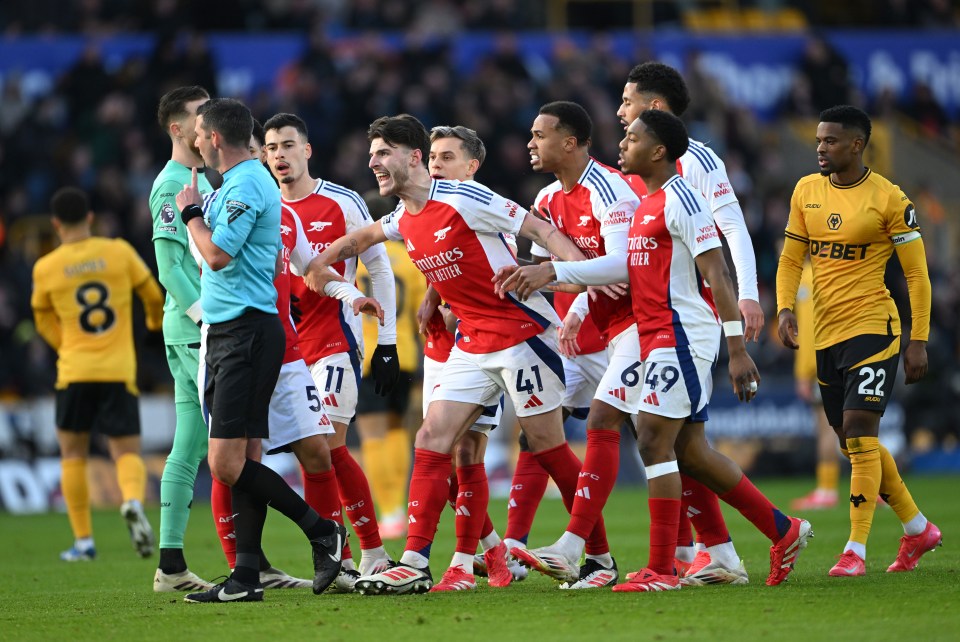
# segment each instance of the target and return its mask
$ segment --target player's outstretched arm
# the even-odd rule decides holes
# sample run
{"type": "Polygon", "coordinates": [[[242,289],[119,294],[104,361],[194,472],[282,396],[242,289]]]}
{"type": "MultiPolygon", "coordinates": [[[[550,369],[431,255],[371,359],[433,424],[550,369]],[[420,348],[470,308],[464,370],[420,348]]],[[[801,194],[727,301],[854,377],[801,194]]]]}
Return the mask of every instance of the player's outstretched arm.
{"type": "Polygon", "coordinates": [[[579,261],[587,258],[572,241],[551,224],[528,212],[524,216],[520,229],[519,234],[531,240],[547,250],[552,255],[564,261],[579,261]]]}
{"type": "Polygon", "coordinates": [[[387,238],[380,222],[375,222],[338,239],[310,262],[304,273],[304,281],[309,288],[319,293],[323,292],[325,284],[335,279],[328,268],[333,264],[359,255],[375,244],[385,242],[387,238]]]}
{"type": "Polygon", "coordinates": [[[760,376],[755,364],[747,352],[738,305],[733,286],[721,248],[714,248],[696,256],[695,260],[698,269],[710,285],[726,338],[729,356],[729,370],[733,391],[741,401],[748,402],[754,397],[760,382],[760,376]]]}

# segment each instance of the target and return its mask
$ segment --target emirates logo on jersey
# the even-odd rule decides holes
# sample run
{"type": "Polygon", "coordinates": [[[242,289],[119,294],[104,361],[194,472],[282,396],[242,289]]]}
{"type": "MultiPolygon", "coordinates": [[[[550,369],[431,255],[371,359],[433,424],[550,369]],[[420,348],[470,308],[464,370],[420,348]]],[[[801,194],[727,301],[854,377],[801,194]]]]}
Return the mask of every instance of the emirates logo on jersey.
{"type": "Polygon", "coordinates": [[[310,226],[310,231],[316,232],[320,232],[333,224],[332,222],[326,221],[313,221],[310,226]]]}

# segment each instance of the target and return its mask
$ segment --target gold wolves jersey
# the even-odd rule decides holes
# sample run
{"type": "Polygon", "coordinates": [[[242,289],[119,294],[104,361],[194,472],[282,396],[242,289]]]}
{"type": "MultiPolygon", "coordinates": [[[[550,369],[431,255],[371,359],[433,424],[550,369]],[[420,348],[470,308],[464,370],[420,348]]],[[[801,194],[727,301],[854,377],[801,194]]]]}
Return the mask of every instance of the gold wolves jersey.
{"type": "Polygon", "coordinates": [[[144,302],[147,328],[154,331],[161,330],[164,300],[158,284],[136,251],[125,240],[93,237],[77,242],[66,243],[38,260],[34,267],[31,305],[35,312],[39,332],[58,352],[58,376],[56,386],[59,390],[70,383],[104,381],[123,382],[135,394],[136,364],[132,326],[131,293],[134,289],[144,302]]]}
{"type": "MultiPolygon", "coordinates": [[[[918,250],[928,294],[929,285],[922,249],[919,227],[914,206],[900,188],[870,169],[853,185],[837,186],[827,177],[817,174],[804,177],[798,182],[792,198],[784,248],[778,272],[778,309],[793,308],[797,283],[790,278],[781,279],[781,273],[795,268],[797,282],[804,253],[809,250],[813,273],[814,331],[816,349],[823,349],[855,336],[868,334],[899,335],[901,331],[898,312],[884,281],[885,267],[896,246],[910,283],[915,253],[905,251],[908,243],[918,250]]],[[[922,300],[915,301],[911,287],[911,302],[914,307],[914,327],[913,337],[926,339],[929,322],[929,295],[923,312],[922,300]]]]}
{"type": "MultiPolygon", "coordinates": [[[[398,242],[388,241],[383,244],[391,263],[396,284],[396,327],[398,356],[401,370],[415,373],[420,367],[421,347],[416,316],[420,305],[426,292],[426,285],[423,276],[410,260],[403,244],[398,242]]],[[[377,343],[379,321],[374,317],[362,314],[362,326],[365,349],[364,354],[363,373],[368,374],[370,370],[370,362],[377,343]]],[[[367,296],[374,296],[369,274],[363,264],[359,263],[356,276],[358,288],[367,296]]]]}

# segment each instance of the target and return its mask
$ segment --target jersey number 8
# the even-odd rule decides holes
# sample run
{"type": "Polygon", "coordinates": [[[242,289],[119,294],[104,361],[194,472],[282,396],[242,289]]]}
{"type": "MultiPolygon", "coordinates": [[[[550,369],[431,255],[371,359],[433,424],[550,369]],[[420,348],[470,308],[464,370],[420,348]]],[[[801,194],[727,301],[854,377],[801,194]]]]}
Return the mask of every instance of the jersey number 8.
{"type": "Polygon", "coordinates": [[[109,289],[101,282],[92,281],[79,286],[76,291],[76,300],[81,308],[79,323],[82,330],[92,334],[100,334],[110,329],[116,321],[116,313],[107,304],[109,297],[109,289]]]}

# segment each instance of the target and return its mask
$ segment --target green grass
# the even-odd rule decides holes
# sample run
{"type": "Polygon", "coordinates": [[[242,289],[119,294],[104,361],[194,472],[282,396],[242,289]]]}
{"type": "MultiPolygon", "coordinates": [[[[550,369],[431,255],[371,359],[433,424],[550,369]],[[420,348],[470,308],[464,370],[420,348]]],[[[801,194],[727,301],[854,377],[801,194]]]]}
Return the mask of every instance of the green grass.
{"type": "MultiPolygon", "coordinates": [[[[769,543],[737,514],[727,511],[731,533],[751,575],[751,585],[739,587],[707,587],[662,594],[614,594],[609,591],[560,592],[550,579],[537,575],[502,590],[489,589],[482,580],[477,592],[397,597],[313,596],[309,590],[268,591],[263,604],[201,605],[183,603],[181,594],[154,594],[150,588],[156,559],[139,560],[132,551],[122,521],[115,511],[97,512],[93,518],[100,558],[94,563],[64,564],[56,556],[71,541],[65,515],[15,517],[0,513],[0,562],[5,572],[0,607],[0,640],[144,640],[243,639],[276,641],[292,639],[379,640],[668,640],[960,640],[960,551],[950,546],[952,533],[960,532],[960,504],[956,501],[957,477],[914,477],[907,480],[924,510],[946,533],[947,546],[927,555],[915,573],[887,574],[884,569],[893,560],[902,530],[892,510],[879,508],[870,543],[866,578],[829,578],[826,574],[849,535],[847,507],[808,514],[816,534],[786,585],[766,588],[769,543]]],[[[617,491],[604,511],[612,548],[623,573],[645,565],[649,525],[644,491],[617,491]]],[[[279,515],[270,514],[263,544],[273,564],[295,574],[310,576],[309,550],[300,532],[279,515]]],[[[208,505],[196,505],[185,548],[191,569],[210,578],[222,574],[225,566],[212,526],[208,505]]],[[[547,500],[540,509],[530,545],[549,544],[561,533],[567,519],[559,500],[547,500]]],[[[450,512],[444,515],[434,548],[432,569],[437,579],[449,561],[453,543],[450,512]]],[[[809,489],[809,481],[761,481],[760,486],[780,506],[809,489]]],[[[505,519],[504,501],[495,501],[490,512],[500,526],[505,519]]],[[[401,542],[388,542],[388,551],[399,556],[401,542]]],[[[157,525],[159,512],[152,510],[150,518],[157,525]]]]}

